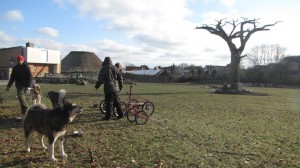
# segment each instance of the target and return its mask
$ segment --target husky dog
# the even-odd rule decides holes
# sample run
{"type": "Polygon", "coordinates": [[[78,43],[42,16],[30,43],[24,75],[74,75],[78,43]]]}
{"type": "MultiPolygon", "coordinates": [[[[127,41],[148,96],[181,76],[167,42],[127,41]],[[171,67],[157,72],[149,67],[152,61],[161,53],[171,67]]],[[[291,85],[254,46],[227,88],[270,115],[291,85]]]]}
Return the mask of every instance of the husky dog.
{"type": "Polygon", "coordinates": [[[41,90],[40,85],[36,84],[34,84],[31,91],[32,91],[32,104],[41,103],[41,99],[42,95],[41,94],[41,90]]]}
{"type": "MultiPolygon", "coordinates": [[[[35,104],[30,107],[27,113],[24,123],[25,145],[25,150],[30,153],[29,140],[30,136],[35,132],[37,132],[41,146],[44,150],[47,149],[43,142],[44,135],[48,138],[50,158],[51,161],[56,161],[56,158],[54,156],[54,145],[57,139],[58,140],[60,153],[63,158],[66,158],[67,156],[64,151],[63,140],[64,142],[64,136],[66,133],[66,128],[67,124],[73,120],[77,115],[83,111],[83,107],[78,106],[75,104],[65,101],[59,100],[56,102],[63,102],[59,106],[52,109],[47,109],[45,105],[41,104],[35,104]]],[[[65,99],[61,94],[66,94],[61,91],[58,98],[65,99]]]]}

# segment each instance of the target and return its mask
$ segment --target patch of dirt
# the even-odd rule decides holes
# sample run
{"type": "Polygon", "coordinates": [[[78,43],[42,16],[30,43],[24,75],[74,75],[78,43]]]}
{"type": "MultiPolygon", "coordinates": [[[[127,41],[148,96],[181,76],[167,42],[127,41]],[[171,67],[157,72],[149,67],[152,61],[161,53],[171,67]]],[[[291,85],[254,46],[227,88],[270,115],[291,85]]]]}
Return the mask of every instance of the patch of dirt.
{"type": "Polygon", "coordinates": [[[246,95],[261,96],[268,96],[268,94],[266,93],[261,93],[253,92],[250,90],[249,90],[244,89],[240,90],[226,89],[218,88],[220,89],[216,89],[213,93],[220,94],[231,94],[242,95],[246,95]]]}

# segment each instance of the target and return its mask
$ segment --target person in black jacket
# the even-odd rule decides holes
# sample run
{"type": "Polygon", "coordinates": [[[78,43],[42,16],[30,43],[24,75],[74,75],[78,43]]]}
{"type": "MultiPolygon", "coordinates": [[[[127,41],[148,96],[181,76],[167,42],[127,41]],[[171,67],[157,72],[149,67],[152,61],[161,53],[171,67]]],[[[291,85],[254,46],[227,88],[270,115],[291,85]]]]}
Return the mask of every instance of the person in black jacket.
{"type": "Polygon", "coordinates": [[[123,117],[123,113],[121,107],[120,100],[117,94],[117,92],[121,91],[123,88],[123,80],[122,76],[120,72],[112,63],[110,57],[105,57],[105,58],[102,64],[102,68],[101,69],[98,77],[98,81],[96,83],[95,88],[98,89],[103,83],[104,85],[105,100],[106,106],[106,114],[103,120],[108,120],[111,118],[111,114],[113,109],[114,104],[115,105],[118,115],[117,119],[119,119],[123,117]]]}
{"type": "Polygon", "coordinates": [[[10,79],[7,85],[6,90],[7,91],[9,91],[10,88],[13,84],[15,81],[15,86],[17,90],[17,94],[19,102],[20,102],[21,110],[21,119],[23,120],[26,115],[26,112],[29,106],[25,98],[25,93],[28,94],[30,93],[30,88],[32,84],[32,75],[30,69],[30,68],[27,63],[24,62],[24,58],[22,55],[18,55],[20,56],[17,56],[17,65],[14,66],[12,72],[10,76],[10,79]]]}

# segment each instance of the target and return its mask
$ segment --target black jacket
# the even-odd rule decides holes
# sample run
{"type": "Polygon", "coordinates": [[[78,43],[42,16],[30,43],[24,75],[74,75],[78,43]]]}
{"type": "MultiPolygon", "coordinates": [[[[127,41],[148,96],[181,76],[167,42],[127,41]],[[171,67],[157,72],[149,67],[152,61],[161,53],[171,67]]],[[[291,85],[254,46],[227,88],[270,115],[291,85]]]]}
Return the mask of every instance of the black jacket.
{"type": "Polygon", "coordinates": [[[14,82],[17,89],[28,88],[26,87],[31,87],[32,83],[32,75],[29,67],[27,63],[23,62],[23,64],[18,64],[15,66],[14,67],[11,74],[9,82],[8,81],[7,87],[10,88],[14,82]]]}
{"type": "Polygon", "coordinates": [[[104,91],[105,93],[118,92],[123,89],[123,79],[121,74],[118,69],[114,66],[113,66],[109,57],[106,57],[102,65],[102,69],[101,69],[99,74],[97,84],[96,82],[95,88],[98,89],[102,83],[103,85],[104,83],[104,91]]]}

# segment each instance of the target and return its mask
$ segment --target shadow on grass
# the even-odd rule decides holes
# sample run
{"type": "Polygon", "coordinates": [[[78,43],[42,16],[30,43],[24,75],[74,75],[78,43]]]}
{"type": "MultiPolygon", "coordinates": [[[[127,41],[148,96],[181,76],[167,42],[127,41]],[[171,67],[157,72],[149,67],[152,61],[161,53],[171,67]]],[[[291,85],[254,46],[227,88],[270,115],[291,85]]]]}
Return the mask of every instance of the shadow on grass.
{"type": "MultiPolygon", "coordinates": [[[[71,93],[67,93],[66,96],[67,100],[69,98],[75,98],[84,96],[93,97],[100,97],[98,98],[104,97],[104,93],[101,92],[97,93],[83,93],[77,92],[73,92],[71,93]]],[[[156,93],[150,92],[152,93],[134,93],[134,95],[168,95],[185,94],[189,94],[192,92],[170,92],[160,93],[156,93]]],[[[128,94],[126,93],[120,93],[117,95],[122,96],[128,96],[128,94]]],[[[47,97],[46,94],[45,97],[47,97]]]]}
{"type": "Polygon", "coordinates": [[[17,150],[15,151],[8,152],[2,153],[0,153],[0,155],[4,156],[5,155],[10,156],[14,156],[14,158],[3,159],[2,161],[2,165],[0,167],[19,167],[21,164],[22,166],[23,167],[32,167],[31,164],[33,163],[44,164],[47,159],[47,158],[42,156],[40,157],[33,157],[26,155],[29,153],[23,150],[17,150]],[[13,161],[10,161],[11,159],[13,161]],[[9,161],[7,161],[8,159],[9,161]]]}
{"type": "Polygon", "coordinates": [[[5,129],[18,128],[22,128],[23,126],[23,122],[20,121],[14,118],[0,118],[0,129],[5,129]]]}

